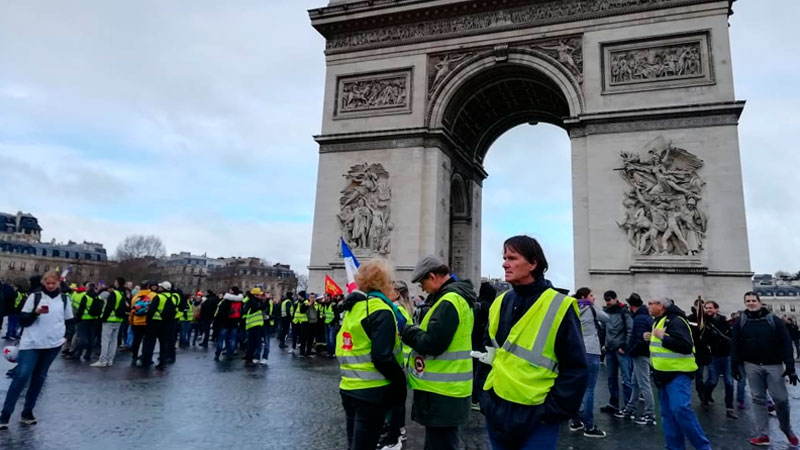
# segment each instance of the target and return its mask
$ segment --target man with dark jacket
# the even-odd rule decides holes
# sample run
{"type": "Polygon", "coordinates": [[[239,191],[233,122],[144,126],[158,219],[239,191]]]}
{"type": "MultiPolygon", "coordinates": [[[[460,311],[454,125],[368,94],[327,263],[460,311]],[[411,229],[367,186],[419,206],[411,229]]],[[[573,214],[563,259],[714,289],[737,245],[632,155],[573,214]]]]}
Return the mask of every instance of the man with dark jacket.
{"type": "Polygon", "coordinates": [[[644,333],[644,339],[650,342],[649,346],[653,370],[653,379],[658,387],[660,408],[664,435],[667,449],[684,449],[686,439],[698,450],[711,450],[711,445],[704,433],[691,406],[691,382],[697,368],[693,353],[694,347],[689,324],[683,311],[669,298],[650,299],[648,306],[649,312],[654,318],[653,331],[644,333]]]}
{"type": "MultiPolygon", "coordinates": [[[[220,301],[218,296],[210,289],[207,292],[205,302],[204,300],[200,307],[200,324],[203,337],[200,347],[207,348],[210,336],[212,323],[220,301]]],[[[215,333],[219,331],[216,329],[215,333]]]]}
{"type": "Polygon", "coordinates": [[[623,408],[630,400],[632,388],[631,381],[631,375],[632,369],[630,356],[625,352],[625,345],[632,331],[633,321],[628,308],[619,302],[616,292],[609,290],[604,293],[605,306],[604,310],[609,316],[609,320],[606,324],[606,340],[605,345],[609,392],[610,396],[608,405],[601,407],[599,411],[622,417],[619,394],[619,373],[622,373],[623,396],[621,404],[623,408]]]}
{"type": "Polygon", "coordinates": [[[625,345],[625,353],[630,356],[632,363],[632,393],[627,403],[623,414],[626,419],[632,420],[641,425],[655,425],[654,410],[654,399],[651,386],[649,342],[644,340],[644,334],[651,331],[653,322],[647,307],[644,306],[641,297],[636,293],[632,293],[626,301],[630,306],[633,322],[632,330],[625,345]],[[644,409],[642,415],[636,416],[640,394],[644,399],[644,409]]]}
{"type": "Polygon", "coordinates": [[[471,404],[472,382],[472,364],[470,354],[474,319],[472,310],[476,297],[471,283],[467,281],[457,281],[451,276],[449,267],[436,256],[427,256],[418,263],[412,275],[412,282],[421,284],[422,290],[429,294],[427,301],[431,306],[419,326],[411,325],[402,330],[402,341],[412,349],[409,366],[409,384],[414,391],[411,419],[426,427],[425,449],[452,450],[459,449],[458,427],[468,423],[471,404]]]}
{"type": "MultiPolygon", "coordinates": [[[[791,384],[796,385],[798,381],[794,364],[792,344],[788,331],[783,322],[763,306],[757,293],[751,291],[744,295],[745,309],[740,316],[738,323],[734,323],[731,344],[731,356],[734,367],[743,366],[751,390],[756,431],[756,436],[748,441],[753,445],[770,446],[769,427],[769,419],[766,396],[768,391],[774,401],[781,430],[793,446],[797,446],[800,442],[793,432],[790,421],[790,407],[784,377],[788,377],[791,384]]],[[[740,372],[734,370],[734,377],[740,378],[740,372]]]]}
{"type": "MultiPolygon", "coordinates": [[[[474,306],[474,325],[472,335],[472,350],[479,352],[485,352],[484,336],[488,323],[489,310],[497,294],[496,290],[489,282],[482,282],[479,291],[478,299],[474,306]]],[[[482,387],[491,366],[483,363],[477,359],[473,359],[473,377],[472,410],[480,410],[479,396],[482,391],[482,387]]]]}
{"type": "Polygon", "coordinates": [[[706,317],[704,313],[705,301],[699,295],[691,309],[691,313],[687,318],[691,327],[693,340],[695,344],[695,358],[698,369],[695,375],[695,387],[701,402],[713,402],[713,398],[706,398],[705,380],[705,376],[712,361],[712,356],[705,337],[707,330],[706,321],[706,317]]]}
{"type": "Polygon", "coordinates": [[[704,395],[702,402],[704,409],[708,409],[712,393],[718,383],[719,376],[723,377],[725,392],[726,417],[735,419],[737,416],[733,408],[733,381],[730,357],[730,327],[725,317],[719,314],[719,304],[711,299],[704,303],[704,332],[702,336],[702,342],[709,351],[711,356],[711,362],[708,366],[707,376],[704,385],[704,395]]]}
{"type": "Polygon", "coordinates": [[[77,324],[78,345],[72,354],[66,359],[80,359],[81,355],[85,353],[82,359],[89,361],[92,355],[95,340],[97,336],[96,329],[100,319],[100,314],[91,314],[95,304],[102,304],[102,300],[98,296],[95,283],[91,282],[85,283],[86,290],[75,313],[75,317],[80,320],[77,324]]]}
{"type": "Polygon", "coordinates": [[[242,319],[243,300],[244,296],[237,286],[232,286],[219,304],[215,316],[215,327],[219,327],[219,333],[217,338],[215,355],[214,360],[219,361],[220,355],[224,348],[227,356],[231,358],[235,355],[237,342],[237,335],[239,323],[242,319]]]}

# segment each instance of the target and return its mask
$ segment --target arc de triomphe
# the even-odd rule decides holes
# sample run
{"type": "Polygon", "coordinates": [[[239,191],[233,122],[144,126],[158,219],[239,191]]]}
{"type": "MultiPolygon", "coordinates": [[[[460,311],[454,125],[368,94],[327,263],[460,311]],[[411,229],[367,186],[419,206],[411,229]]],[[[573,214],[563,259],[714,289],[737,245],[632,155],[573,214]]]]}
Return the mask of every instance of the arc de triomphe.
{"type": "MultiPolygon", "coordinates": [[[[449,262],[459,277],[480,280],[481,196],[484,155],[497,137],[518,124],[545,122],[562,127],[570,136],[576,284],[652,296],[671,295],[685,305],[698,294],[736,305],[751,284],[737,129],[744,102],[735,100],[728,29],[729,0],[331,0],[329,5],[309,11],[313,27],[326,38],[326,78],[318,174],[309,285],[312,290],[321,289],[325,273],[342,283],[345,278],[339,243],[342,236],[360,259],[385,256],[396,266],[398,279],[408,279],[417,259],[433,252],[449,262]]],[[[541,186],[543,195],[559,186],[541,186]]]]}

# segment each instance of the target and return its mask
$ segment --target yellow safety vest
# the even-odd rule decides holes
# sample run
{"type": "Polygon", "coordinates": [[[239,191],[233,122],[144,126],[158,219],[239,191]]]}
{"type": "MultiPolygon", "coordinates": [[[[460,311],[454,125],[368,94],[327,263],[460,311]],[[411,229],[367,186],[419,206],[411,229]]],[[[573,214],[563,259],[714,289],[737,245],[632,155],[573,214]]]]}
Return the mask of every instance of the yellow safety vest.
{"type": "MultiPolygon", "coordinates": [[[[301,302],[298,302],[296,306],[295,307],[293,323],[304,323],[308,322],[308,318],[307,313],[301,313],[300,310],[301,302]]],[[[305,301],[301,303],[305,305],[306,306],[308,306],[308,301],[305,301]]]]}
{"type": "MultiPolygon", "coordinates": [[[[115,323],[121,323],[123,320],[123,318],[116,315],[117,312],[123,297],[122,293],[114,289],[111,293],[114,297],[115,301],[113,309],[106,322],[115,323]]],[[[109,299],[106,301],[110,301],[110,297],[109,299]]]]}
{"type": "Polygon", "coordinates": [[[498,345],[496,338],[502,305],[506,292],[500,295],[490,307],[488,331],[496,351],[491,370],[484,385],[484,390],[493,389],[496,395],[508,401],[524,405],[538,405],[543,404],[558,375],[558,361],[555,351],[555,342],[558,330],[565,317],[571,310],[578,316],[580,315],[576,300],[560,293],[553,289],[547,289],[512,327],[502,347],[498,345]]]}
{"type": "Polygon", "coordinates": [[[472,346],[471,336],[473,328],[474,318],[473,312],[466,300],[455,292],[448,292],[441,297],[426,314],[419,327],[426,332],[430,319],[435,310],[444,302],[449,302],[454,306],[458,314],[459,323],[455,333],[448,347],[441,355],[433,356],[420,354],[412,348],[409,357],[408,370],[409,376],[408,381],[412,389],[430,392],[446,396],[459,398],[471,396],[472,390],[472,360],[470,353],[472,346]]]}
{"type": "MultiPolygon", "coordinates": [[[[410,357],[411,349],[408,345],[401,342],[402,350],[402,358],[401,367],[407,367],[408,362],[410,357]]],[[[396,304],[397,308],[406,320],[406,326],[413,325],[413,321],[410,315],[402,305],[396,304]]]]}
{"type": "MultiPolygon", "coordinates": [[[[340,370],[342,378],[339,387],[343,390],[351,390],[371,388],[389,385],[391,383],[374,366],[371,355],[372,343],[361,323],[366,317],[379,311],[387,310],[393,313],[390,307],[382,299],[370,296],[367,300],[356,302],[350,311],[345,314],[343,322],[336,339],[336,356],[340,364],[340,370]]],[[[400,339],[396,336],[394,345],[395,355],[400,352],[400,339]]]]}
{"type": "Polygon", "coordinates": [[[324,323],[327,325],[333,322],[335,315],[333,309],[333,305],[329,303],[323,307],[324,313],[324,323]]]}
{"type": "Polygon", "coordinates": [[[86,300],[85,307],[81,320],[92,320],[97,319],[101,316],[94,316],[89,314],[89,310],[95,301],[102,302],[103,300],[98,297],[93,297],[89,296],[84,293],[84,296],[86,300]]]}
{"type": "Polygon", "coordinates": [[[74,312],[77,313],[79,307],[82,299],[85,294],[85,292],[73,292],[71,296],[72,303],[72,307],[74,312]]]}
{"type": "Polygon", "coordinates": [[[162,315],[167,301],[171,301],[171,294],[167,292],[157,293],[153,300],[154,301],[158,300],[158,305],[156,310],[152,317],[153,320],[159,320],[159,321],[163,320],[162,315]]]}
{"type": "MultiPolygon", "coordinates": [[[[692,354],[683,354],[674,352],[662,346],[662,340],[656,337],[654,333],[651,336],[649,348],[651,363],[654,369],[663,372],[695,372],[698,368],[694,357],[695,350],[694,343],[692,343],[692,354]]],[[[653,326],[653,331],[660,329],[666,329],[666,315],[655,322],[653,326]]],[[[686,326],[689,331],[689,335],[692,340],[691,329],[687,321],[683,317],[677,316],[686,326]]]]}
{"type": "Polygon", "coordinates": [[[262,310],[251,310],[245,316],[245,329],[248,330],[252,328],[262,326],[263,328],[264,322],[264,316],[262,310]]]}
{"type": "Polygon", "coordinates": [[[292,301],[291,299],[286,299],[280,304],[281,310],[281,317],[291,317],[292,315],[291,305],[292,301]]]}

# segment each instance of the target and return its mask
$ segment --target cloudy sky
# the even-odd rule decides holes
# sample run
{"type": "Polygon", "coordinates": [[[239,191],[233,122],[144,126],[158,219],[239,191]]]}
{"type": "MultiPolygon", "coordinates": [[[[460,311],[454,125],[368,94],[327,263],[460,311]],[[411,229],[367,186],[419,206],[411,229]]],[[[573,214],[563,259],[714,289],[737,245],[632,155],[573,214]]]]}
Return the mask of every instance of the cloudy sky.
{"type": "MultiPolygon", "coordinates": [[[[63,2],[28,0],[0,3],[0,212],[33,212],[43,226],[45,239],[99,241],[112,251],[125,236],[137,233],[160,235],[169,252],[188,251],[216,256],[257,256],[305,271],[309,258],[318,148],[311,136],[320,131],[324,74],[323,39],[310,27],[306,10],[323,4],[325,0],[156,1],[121,2],[95,1],[63,2]]],[[[796,148],[800,135],[800,87],[797,82],[800,63],[792,43],[800,6],[796,0],[748,1],[737,1],[731,27],[737,98],[749,101],[739,127],[753,271],[800,270],[798,261],[800,210],[793,185],[800,162],[796,148]]],[[[560,197],[530,198],[533,181],[502,176],[519,167],[531,167],[539,181],[570,176],[569,140],[562,130],[542,125],[517,127],[500,138],[488,154],[486,165],[490,175],[484,186],[483,275],[501,276],[499,251],[504,237],[525,232],[541,238],[551,261],[551,278],[560,285],[572,287],[571,193],[565,190],[560,197]]]]}

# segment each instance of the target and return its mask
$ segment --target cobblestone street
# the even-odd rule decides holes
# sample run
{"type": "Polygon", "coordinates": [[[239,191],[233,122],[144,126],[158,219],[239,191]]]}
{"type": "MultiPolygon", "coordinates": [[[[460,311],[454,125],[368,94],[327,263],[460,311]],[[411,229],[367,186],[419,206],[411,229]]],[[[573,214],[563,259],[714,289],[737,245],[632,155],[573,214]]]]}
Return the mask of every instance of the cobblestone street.
{"type": "MultiPolygon", "coordinates": [[[[52,367],[35,412],[40,423],[34,427],[19,424],[20,401],[7,431],[0,432],[0,446],[4,449],[219,449],[345,449],[344,417],[338,394],[338,366],[333,359],[299,359],[278,350],[273,340],[270,366],[245,370],[241,360],[214,363],[212,350],[192,349],[179,352],[177,363],[163,372],[130,367],[127,353],[119,354],[114,368],[92,369],[84,362],[57,360],[52,367]]],[[[597,413],[598,426],[610,433],[606,439],[586,439],[579,433],[571,434],[563,424],[559,449],[629,449],[654,450],[664,448],[660,427],[647,428],[597,413]]],[[[739,450],[750,447],[746,440],[750,433],[749,408],[737,420],[725,419],[721,383],[716,392],[717,402],[709,413],[698,410],[698,415],[715,449],[739,450]]],[[[481,414],[474,412],[472,421],[463,431],[465,449],[489,449],[481,414]]],[[[409,421],[407,449],[422,449],[423,429],[409,421]]],[[[787,441],[777,429],[777,420],[773,419],[773,449],[787,448],[787,441]]],[[[598,383],[597,408],[608,398],[605,378],[602,370],[598,383]]],[[[0,394],[5,395],[10,379],[0,380],[0,394]]],[[[11,365],[2,359],[0,368],[4,373],[11,365]]],[[[796,412],[792,418],[796,429],[800,428],[796,412]]],[[[795,408],[800,407],[800,400],[792,398],[795,408]]],[[[792,390],[793,397],[799,397],[800,391],[792,390]]]]}

